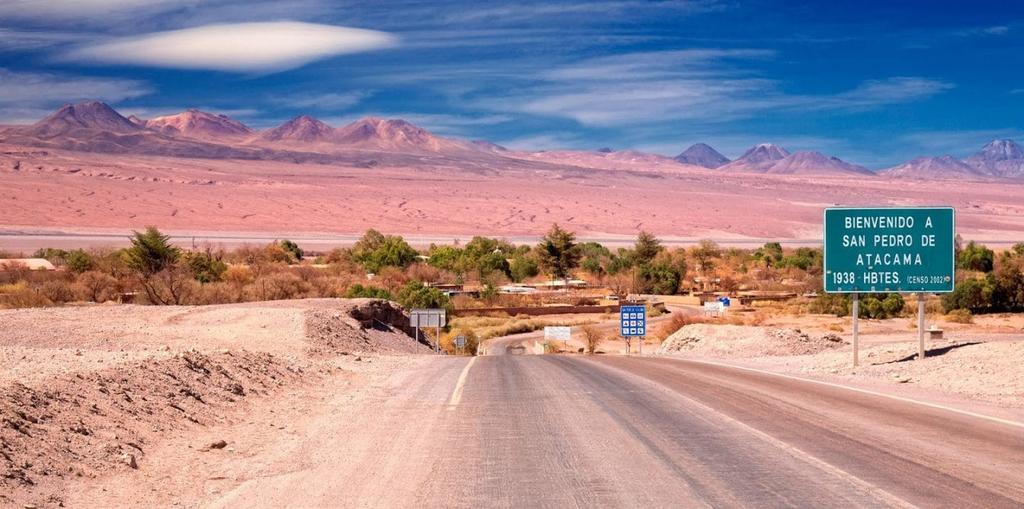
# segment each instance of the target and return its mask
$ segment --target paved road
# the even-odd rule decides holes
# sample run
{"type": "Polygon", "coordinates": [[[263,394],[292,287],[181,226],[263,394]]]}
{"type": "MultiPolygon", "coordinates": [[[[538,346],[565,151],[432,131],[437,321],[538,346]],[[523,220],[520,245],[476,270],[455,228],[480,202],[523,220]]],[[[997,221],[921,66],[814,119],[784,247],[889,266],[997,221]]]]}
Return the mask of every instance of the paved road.
{"type": "Polygon", "coordinates": [[[310,468],[258,477],[223,495],[216,506],[478,507],[871,507],[890,506],[1018,508],[1024,506],[1024,428],[928,407],[812,383],[679,360],[610,356],[486,356],[470,361],[464,358],[439,358],[394,376],[377,400],[353,419],[333,419],[309,440],[310,468]]]}

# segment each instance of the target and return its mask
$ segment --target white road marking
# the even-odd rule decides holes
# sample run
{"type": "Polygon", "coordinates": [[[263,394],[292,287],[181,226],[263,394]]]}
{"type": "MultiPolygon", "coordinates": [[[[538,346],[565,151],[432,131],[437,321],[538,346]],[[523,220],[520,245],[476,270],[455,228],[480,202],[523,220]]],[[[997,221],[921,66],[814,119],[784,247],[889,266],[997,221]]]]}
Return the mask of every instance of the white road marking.
{"type": "Polygon", "coordinates": [[[449,404],[449,410],[453,410],[460,402],[468,374],[477,357],[473,357],[462,370],[450,399],[449,404]]]}
{"type": "Polygon", "coordinates": [[[1015,427],[1024,428],[1024,423],[977,413],[952,407],[874,391],[823,381],[770,371],[718,362],[685,358],[681,358],[677,360],[737,369],[784,378],[802,381],[886,398],[952,412],[1015,427]]]}

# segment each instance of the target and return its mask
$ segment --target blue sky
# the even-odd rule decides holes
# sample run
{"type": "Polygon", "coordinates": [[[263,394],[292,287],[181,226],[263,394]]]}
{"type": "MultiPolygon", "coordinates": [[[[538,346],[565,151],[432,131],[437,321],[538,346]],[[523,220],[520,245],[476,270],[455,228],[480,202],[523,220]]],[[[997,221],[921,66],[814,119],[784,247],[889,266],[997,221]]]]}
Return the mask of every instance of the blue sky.
{"type": "Polygon", "coordinates": [[[817,150],[877,169],[920,155],[967,155],[994,138],[1024,139],[1024,2],[794,2],[733,0],[550,2],[328,2],[320,0],[80,0],[76,2],[0,0],[0,122],[30,122],[65,102],[88,98],[105,99],[123,112],[152,117],[192,107],[228,114],[256,127],[270,127],[301,113],[338,125],[365,115],[401,117],[444,135],[490,140],[519,149],[628,147],[672,156],[694,142],[705,141],[732,158],[754,143],[773,142],[794,150],[817,150]]]}

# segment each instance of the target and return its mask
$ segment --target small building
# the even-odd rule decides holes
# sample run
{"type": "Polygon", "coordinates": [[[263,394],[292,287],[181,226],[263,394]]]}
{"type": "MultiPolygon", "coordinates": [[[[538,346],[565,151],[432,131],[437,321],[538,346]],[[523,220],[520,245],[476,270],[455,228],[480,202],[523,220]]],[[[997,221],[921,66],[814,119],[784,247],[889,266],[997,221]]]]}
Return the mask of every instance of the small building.
{"type": "Polygon", "coordinates": [[[0,271],[12,270],[18,268],[24,267],[30,270],[44,270],[49,271],[56,270],[56,268],[52,263],[45,259],[41,258],[23,258],[19,259],[0,259],[0,271]]]}

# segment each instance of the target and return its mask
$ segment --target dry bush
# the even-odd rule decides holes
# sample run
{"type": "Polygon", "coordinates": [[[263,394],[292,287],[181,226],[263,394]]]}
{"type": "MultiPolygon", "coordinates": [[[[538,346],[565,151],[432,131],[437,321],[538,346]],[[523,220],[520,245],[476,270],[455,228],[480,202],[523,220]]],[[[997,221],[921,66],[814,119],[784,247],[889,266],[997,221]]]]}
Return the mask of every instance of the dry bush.
{"type": "Polygon", "coordinates": [[[201,285],[192,297],[192,303],[199,305],[225,304],[238,302],[239,295],[236,288],[231,284],[224,282],[216,282],[201,285]]]}
{"type": "Polygon", "coordinates": [[[563,352],[563,346],[561,341],[546,341],[543,343],[544,353],[547,354],[558,354],[563,352]]]}
{"type": "Polygon", "coordinates": [[[944,318],[947,322],[963,324],[969,324],[973,323],[973,316],[970,310],[964,309],[955,309],[946,314],[944,318]]]}
{"type": "Polygon", "coordinates": [[[831,324],[830,323],[827,327],[828,330],[841,333],[844,332],[844,328],[842,325],[835,323],[831,324]]]}
{"type": "Polygon", "coordinates": [[[299,276],[287,271],[281,271],[264,277],[258,278],[254,284],[259,290],[261,296],[261,300],[278,300],[298,298],[304,294],[307,286],[299,276]]]}
{"type": "Polygon", "coordinates": [[[88,271],[78,275],[76,283],[80,290],[84,299],[94,302],[105,302],[113,299],[117,296],[118,284],[117,279],[106,273],[95,271],[88,271]]]}
{"type": "Polygon", "coordinates": [[[43,283],[39,286],[38,291],[41,295],[51,302],[57,304],[72,302],[79,300],[79,294],[73,285],[63,280],[51,280],[43,283]]]}
{"type": "Polygon", "coordinates": [[[0,284],[0,307],[13,308],[46,307],[54,304],[40,293],[23,282],[9,284],[0,284]]]}
{"type": "Polygon", "coordinates": [[[670,319],[659,326],[654,336],[657,341],[661,342],[683,327],[687,325],[698,323],[706,323],[709,321],[704,315],[689,315],[681,313],[674,313],[670,319]]]}
{"type": "Polygon", "coordinates": [[[582,330],[586,353],[590,354],[594,354],[601,342],[604,338],[604,334],[602,333],[595,327],[587,325],[583,327],[582,330]]]}

